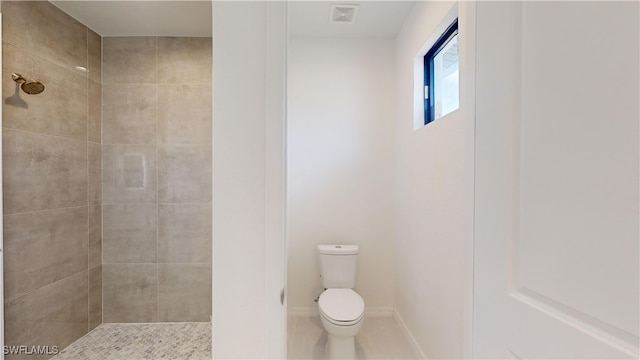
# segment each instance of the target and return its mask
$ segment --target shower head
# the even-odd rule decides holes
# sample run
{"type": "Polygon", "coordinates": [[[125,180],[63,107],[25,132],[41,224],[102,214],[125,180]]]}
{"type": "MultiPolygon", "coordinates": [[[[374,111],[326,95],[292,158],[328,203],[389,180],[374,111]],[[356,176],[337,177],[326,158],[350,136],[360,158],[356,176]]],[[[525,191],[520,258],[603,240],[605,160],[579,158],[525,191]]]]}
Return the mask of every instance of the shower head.
{"type": "Polygon", "coordinates": [[[34,80],[29,80],[25,78],[21,75],[16,73],[12,73],[12,78],[16,83],[20,83],[22,90],[26,93],[31,95],[38,94],[44,91],[45,87],[41,82],[34,80]]]}

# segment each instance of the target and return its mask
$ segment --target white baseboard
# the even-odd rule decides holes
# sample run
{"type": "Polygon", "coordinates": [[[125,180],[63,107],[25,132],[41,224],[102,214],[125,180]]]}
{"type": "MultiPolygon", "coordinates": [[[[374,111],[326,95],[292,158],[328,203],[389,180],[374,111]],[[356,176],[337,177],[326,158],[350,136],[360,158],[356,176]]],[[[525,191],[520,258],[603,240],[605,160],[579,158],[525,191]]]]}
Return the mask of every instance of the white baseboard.
{"type": "Polygon", "coordinates": [[[291,316],[311,316],[318,315],[318,311],[317,307],[311,307],[302,306],[298,307],[290,307],[288,310],[288,315],[291,316]]]}
{"type": "MultiPolygon", "coordinates": [[[[365,316],[370,317],[389,317],[393,316],[394,310],[392,307],[366,307],[365,312],[365,316]]],[[[318,315],[318,311],[317,306],[306,307],[290,307],[287,313],[291,316],[313,316],[318,315]]]]}
{"type": "Polygon", "coordinates": [[[418,344],[415,338],[407,326],[399,312],[395,309],[393,309],[393,316],[396,321],[400,327],[402,332],[408,340],[414,352],[418,357],[420,359],[426,360],[427,358],[422,350],[418,344]]]}
{"type": "Polygon", "coordinates": [[[391,307],[367,307],[365,310],[365,315],[369,317],[389,317],[393,316],[394,309],[391,307]]]}

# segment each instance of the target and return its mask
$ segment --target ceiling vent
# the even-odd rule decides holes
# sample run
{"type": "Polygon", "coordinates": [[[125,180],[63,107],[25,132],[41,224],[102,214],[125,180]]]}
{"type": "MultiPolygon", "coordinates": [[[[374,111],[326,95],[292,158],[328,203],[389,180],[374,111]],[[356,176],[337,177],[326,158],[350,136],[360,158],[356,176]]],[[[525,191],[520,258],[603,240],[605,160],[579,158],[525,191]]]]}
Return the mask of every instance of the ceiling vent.
{"type": "Polygon", "coordinates": [[[330,23],[336,23],[351,24],[355,23],[358,11],[359,5],[332,4],[330,12],[330,23]]]}

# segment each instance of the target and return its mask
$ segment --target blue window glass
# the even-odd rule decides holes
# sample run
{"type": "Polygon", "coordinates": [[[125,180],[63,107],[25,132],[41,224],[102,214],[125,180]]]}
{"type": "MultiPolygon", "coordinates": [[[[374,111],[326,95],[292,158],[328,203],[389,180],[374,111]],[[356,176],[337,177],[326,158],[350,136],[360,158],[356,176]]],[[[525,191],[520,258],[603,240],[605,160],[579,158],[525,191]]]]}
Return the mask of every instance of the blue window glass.
{"type": "Polygon", "coordinates": [[[459,62],[458,39],[458,21],[456,19],[436,42],[424,57],[424,95],[425,125],[459,108],[459,62]]]}

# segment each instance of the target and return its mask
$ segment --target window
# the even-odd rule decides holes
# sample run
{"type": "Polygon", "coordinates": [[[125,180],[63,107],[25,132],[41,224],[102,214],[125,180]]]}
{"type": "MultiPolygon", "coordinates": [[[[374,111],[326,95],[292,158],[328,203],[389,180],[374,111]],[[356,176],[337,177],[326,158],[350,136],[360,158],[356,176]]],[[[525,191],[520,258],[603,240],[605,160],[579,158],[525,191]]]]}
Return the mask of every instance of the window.
{"type": "Polygon", "coordinates": [[[459,108],[459,64],[458,41],[458,22],[457,18],[424,56],[424,99],[425,125],[459,108]]]}

